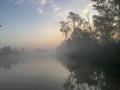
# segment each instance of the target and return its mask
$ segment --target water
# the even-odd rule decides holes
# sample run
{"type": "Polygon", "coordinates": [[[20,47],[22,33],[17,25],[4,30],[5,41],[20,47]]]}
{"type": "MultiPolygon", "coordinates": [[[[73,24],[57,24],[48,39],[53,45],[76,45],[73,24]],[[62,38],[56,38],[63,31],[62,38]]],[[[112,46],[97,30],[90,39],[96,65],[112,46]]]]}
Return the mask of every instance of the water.
{"type": "Polygon", "coordinates": [[[66,77],[69,75],[69,71],[59,62],[58,61],[58,60],[54,58],[48,59],[32,60],[28,61],[30,60],[24,62],[20,62],[14,65],[14,64],[12,65],[8,68],[0,67],[0,90],[64,90],[63,85],[64,82],[66,77]]]}
{"type": "Polygon", "coordinates": [[[95,77],[97,76],[93,76],[94,74],[92,71],[90,72],[93,73],[93,75],[91,73],[91,76],[90,78],[88,74],[90,73],[85,73],[89,71],[88,66],[83,65],[76,60],[72,59],[66,57],[63,59],[58,60],[58,59],[54,57],[55,56],[50,54],[46,55],[28,54],[23,55],[15,54],[9,55],[11,54],[1,54],[0,61],[0,90],[105,90],[100,86],[104,86],[105,88],[105,82],[104,78],[100,78],[102,74],[98,75],[99,80],[94,81],[91,77],[95,77]],[[91,83],[92,81],[92,85],[91,83]]]}

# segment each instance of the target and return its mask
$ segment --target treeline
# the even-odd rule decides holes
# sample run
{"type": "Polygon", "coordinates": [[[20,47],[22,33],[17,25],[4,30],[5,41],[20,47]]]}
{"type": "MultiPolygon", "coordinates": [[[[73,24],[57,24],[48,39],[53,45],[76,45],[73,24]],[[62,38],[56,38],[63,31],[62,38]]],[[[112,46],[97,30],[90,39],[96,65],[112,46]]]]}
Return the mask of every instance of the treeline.
{"type": "Polygon", "coordinates": [[[44,58],[48,58],[46,57],[47,55],[47,51],[46,51],[42,49],[35,49],[31,50],[33,49],[29,49],[21,48],[23,49],[13,48],[9,46],[4,46],[4,47],[0,49],[0,69],[2,67],[3,68],[7,68],[8,69],[13,65],[15,65],[19,63],[19,62],[23,62],[33,60],[39,60],[44,58]]]}
{"type": "Polygon", "coordinates": [[[2,67],[8,69],[13,65],[15,65],[19,62],[20,62],[23,57],[25,52],[23,51],[25,50],[19,50],[15,48],[14,49],[9,46],[4,46],[4,47],[0,49],[0,69],[2,67]]]}
{"type": "Polygon", "coordinates": [[[60,32],[64,33],[65,38],[64,42],[58,47],[58,52],[61,56],[61,57],[65,56],[69,57],[69,61],[63,62],[70,71],[75,73],[76,79],[77,77],[77,82],[80,83],[86,82],[90,84],[98,84],[98,82],[101,82],[101,86],[103,90],[119,90],[120,88],[119,83],[120,85],[120,0],[92,0],[94,3],[93,8],[97,11],[98,15],[93,15],[93,24],[90,23],[89,17],[87,17],[87,20],[83,19],[80,15],[73,12],[70,12],[67,18],[69,20],[65,21],[61,21],[60,23],[61,27],[60,32]]]}

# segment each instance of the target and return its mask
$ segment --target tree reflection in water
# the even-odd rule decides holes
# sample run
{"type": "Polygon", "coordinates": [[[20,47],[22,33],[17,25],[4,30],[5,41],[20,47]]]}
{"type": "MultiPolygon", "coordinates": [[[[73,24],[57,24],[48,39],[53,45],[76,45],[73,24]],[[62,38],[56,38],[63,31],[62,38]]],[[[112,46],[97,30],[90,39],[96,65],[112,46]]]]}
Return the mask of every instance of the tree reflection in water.
{"type": "Polygon", "coordinates": [[[99,81],[98,85],[94,86],[95,85],[88,85],[88,83],[84,83],[80,84],[78,83],[74,73],[72,72],[65,80],[65,84],[64,82],[63,86],[65,89],[66,90],[101,90],[100,86],[100,82],[99,81]]]}
{"type": "Polygon", "coordinates": [[[120,90],[119,88],[119,84],[120,84],[119,78],[115,78],[115,77],[108,73],[106,73],[103,71],[101,70],[105,70],[103,69],[100,70],[99,68],[95,67],[91,66],[93,65],[83,63],[84,62],[77,61],[73,59],[68,58],[70,59],[68,59],[66,58],[60,61],[64,64],[64,65],[70,72],[71,73],[65,80],[65,84],[64,82],[63,86],[65,89],[66,90],[120,90]]]}

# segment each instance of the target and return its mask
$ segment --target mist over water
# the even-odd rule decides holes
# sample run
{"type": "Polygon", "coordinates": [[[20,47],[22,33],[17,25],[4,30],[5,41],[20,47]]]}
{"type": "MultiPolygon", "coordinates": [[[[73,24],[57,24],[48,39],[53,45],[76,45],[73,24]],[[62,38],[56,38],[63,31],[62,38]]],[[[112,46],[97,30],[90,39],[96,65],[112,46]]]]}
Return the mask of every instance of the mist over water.
{"type": "Polygon", "coordinates": [[[0,90],[120,90],[120,0],[0,0],[0,54],[0,90]]]}
{"type": "Polygon", "coordinates": [[[40,53],[36,52],[22,52],[22,54],[13,52],[15,51],[10,51],[12,52],[8,54],[2,53],[0,53],[0,90],[64,90],[63,85],[65,78],[69,75],[69,71],[60,63],[54,55],[56,54],[45,51],[40,51],[40,53]],[[1,55],[4,54],[6,55],[1,55]]]}
{"type": "MultiPolygon", "coordinates": [[[[76,79],[74,76],[73,72],[71,72],[70,67],[73,65],[77,65],[73,62],[67,62],[71,60],[71,59],[66,56],[61,56],[57,51],[53,50],[41,50],[43,49],[27,50],[24,49],[20,50],[14,49],[8,46],[6,47],[2,47],[4,48],[0,49],[0,90],[65,90],[66,88],[65,86],[67,83],[74,83],[74,81],[71,81],[69,82],[69,79],[73,80],[76,79]],[[68,63],[71,66],[67,66],[68,63]]],[[[80,87],[83,89],[87,90],[87,88],[91,88],[92,90],[96,87],[92,86],[88,86],[87,83],[83,84],[80,84],[80,87]]],[[[81,75],[80,77],[83,78],[82,74],[83,68],[76,67],[78,68],[78,70],[80,69],[81,75]]],[[[77,89],[77,85],[75,85],[76,87],[77,89]]],[[[69,87],[69,84],[68,85],[67,87],[69,87]]],[[[72,90],[71,88],[70,90],[72,90]]],[[[70,85],[71,87],[71,84],[70,85]]]]}

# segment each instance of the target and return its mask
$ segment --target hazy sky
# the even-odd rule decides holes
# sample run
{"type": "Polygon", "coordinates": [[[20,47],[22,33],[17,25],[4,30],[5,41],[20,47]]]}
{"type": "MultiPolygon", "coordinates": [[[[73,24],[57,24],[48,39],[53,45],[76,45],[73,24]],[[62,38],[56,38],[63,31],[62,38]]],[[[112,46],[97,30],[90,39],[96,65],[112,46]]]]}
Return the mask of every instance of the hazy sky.
{"type": "Polygon", "coordinates": [[[17,47],[40,48],[51,48],[55,47],[61,43],[63,39],[62,34],[58,31],[60,27],[59,26],[59,21],[64,20],[65,18],[68,14],[68,12],[73,11],[80,14],[82,16],[86,16],[86,14],[90,8],[91,6],[91,1],[89,0],[0,0],[0,25],[1,23],[2,27],[0,27],[0,47],[2,47],[5,45],[9,45],[13,47],[17,47]]]}

